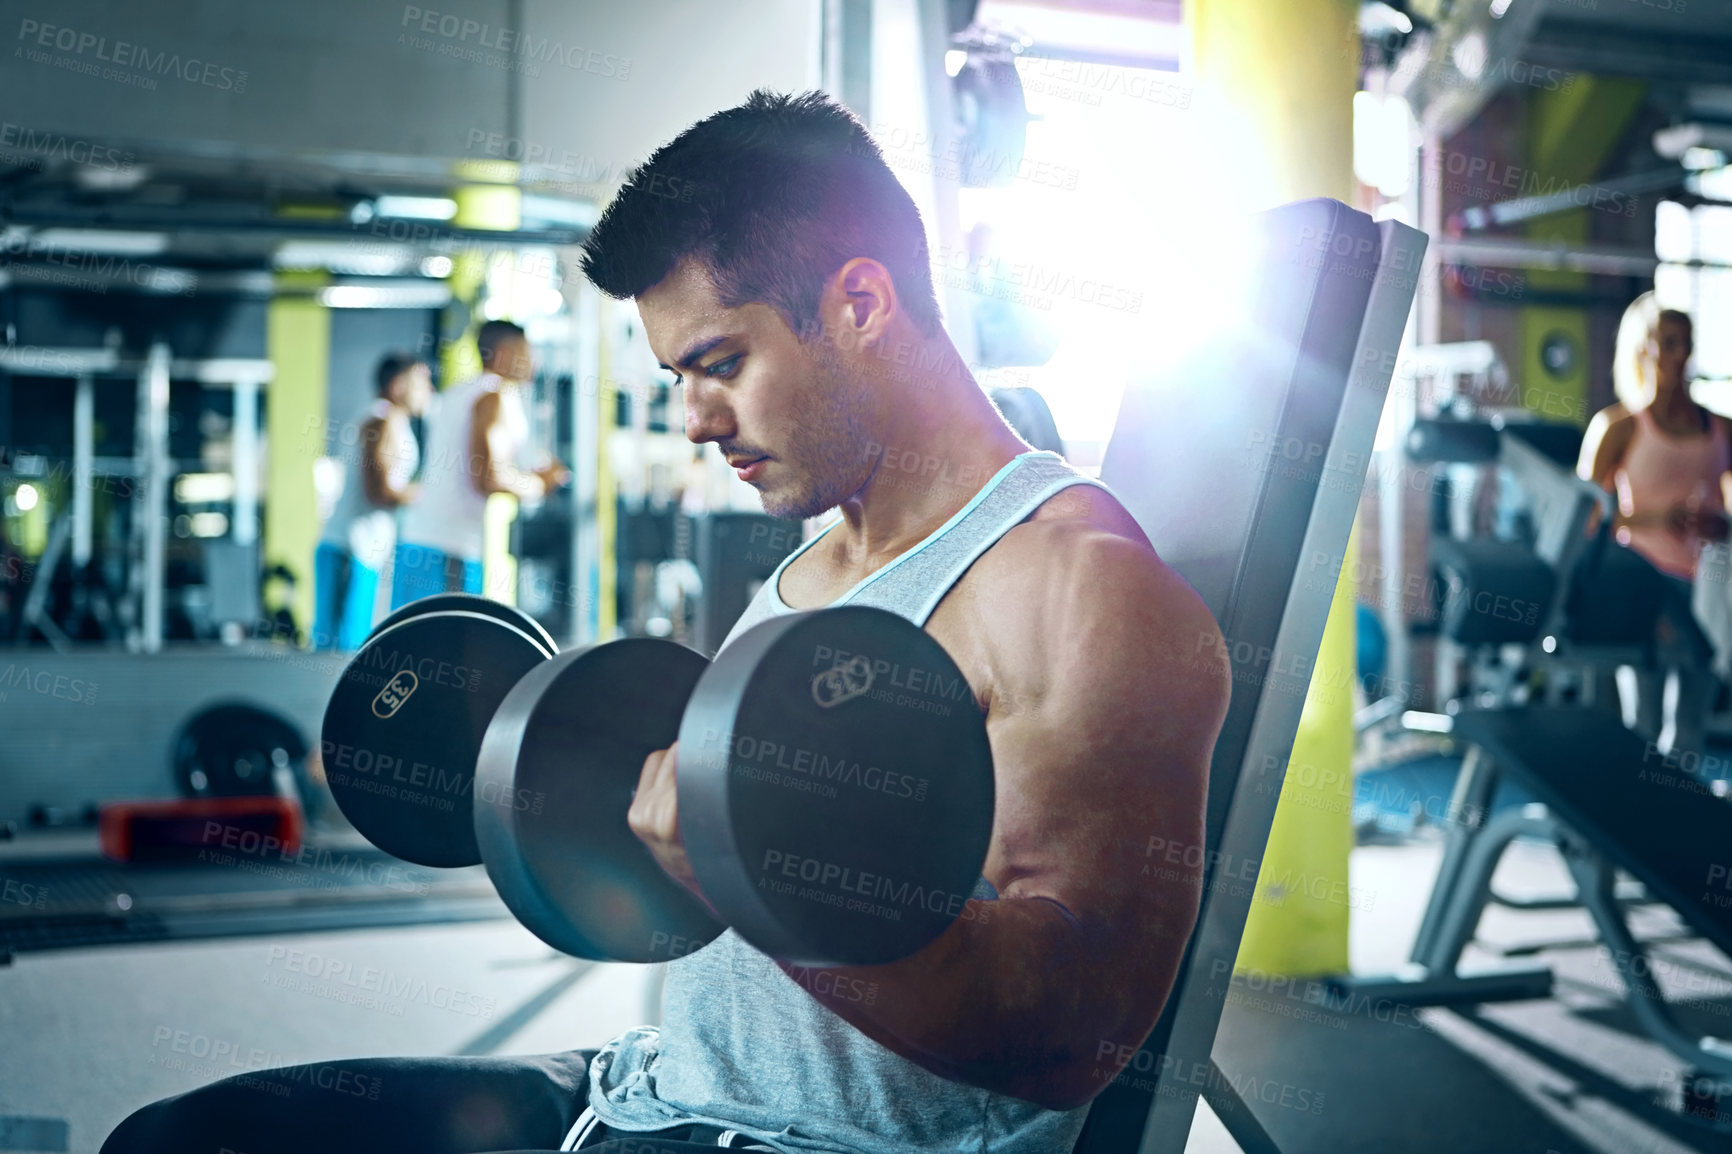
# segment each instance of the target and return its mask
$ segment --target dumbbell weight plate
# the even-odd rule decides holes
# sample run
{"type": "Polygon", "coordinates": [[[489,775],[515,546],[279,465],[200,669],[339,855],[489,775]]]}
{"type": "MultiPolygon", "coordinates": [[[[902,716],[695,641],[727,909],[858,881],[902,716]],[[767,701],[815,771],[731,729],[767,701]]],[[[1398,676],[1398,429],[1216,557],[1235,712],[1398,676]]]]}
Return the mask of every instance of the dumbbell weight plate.
{"type": "Polygon", "coordinates": [[[703,893],[745,940],[774,957],[801,965],[880,964],[906,957],[937,938],[954,922],[978,882],[990,839],[995,799],[992,760],[983,717],[964,676],[936,639],[900,616],[863,606],[784,615],[753,627],[722,651],[699,680],[680,726],[677,775],[682,836],[703,893]]]}
{"type": "Polygon", "coordinates": [[[538,621],[520,609],[488,598],[466,593],[445,593],[432,595],[409,602],[387,616],[372,632],[369,639],[376,637],[386,629],[407,620],[437,612],[466,611],[489,616],[520,629],[538,642],[550,657],[559,652],[559,647],[551,635],[538,621]]]}
{"type": "Polygon", "coordinates": [[[652,639],[622,639],[564,653],[526,675],[504,700],[483,742],[476,770],[475,836],[496,889],[517,918],[546,943],[566,953],[598,960],[641,962],[667,961],[708,943],[723,930],[699,902],[666,874],[628,826],[626,816],[647,755],[676,741],[684,704],[708,663],[701,654],[676,643],[652,639]]]}
{"type": "Polygon", "coordinates": [[[373,845],[409,862],[434,867],[468,866],[481,861],[474,830],[472,795],[476,759],[486,728],[502,700],[522,676],[550,659],[535,638],[493,616],[462,611],[417,615],[383,630],[364,645],[345,668],[327,706],[321,730],[321,753],[330,790],[345,816],[373,845]]]}

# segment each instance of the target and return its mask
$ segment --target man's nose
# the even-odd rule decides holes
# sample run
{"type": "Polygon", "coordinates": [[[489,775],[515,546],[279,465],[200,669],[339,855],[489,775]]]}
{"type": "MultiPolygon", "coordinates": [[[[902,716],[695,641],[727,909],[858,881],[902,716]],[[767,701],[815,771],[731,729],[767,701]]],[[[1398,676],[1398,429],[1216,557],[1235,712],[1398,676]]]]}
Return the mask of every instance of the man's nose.
{"type": "Polygon", "coordinates": [[[732,421],[731,414],[719,398],[709,391],[688,385],[686,389],[686,404],[685,429],[688,440],[696,444],[703,444],[721,439],[732,434],[732,421]]]}

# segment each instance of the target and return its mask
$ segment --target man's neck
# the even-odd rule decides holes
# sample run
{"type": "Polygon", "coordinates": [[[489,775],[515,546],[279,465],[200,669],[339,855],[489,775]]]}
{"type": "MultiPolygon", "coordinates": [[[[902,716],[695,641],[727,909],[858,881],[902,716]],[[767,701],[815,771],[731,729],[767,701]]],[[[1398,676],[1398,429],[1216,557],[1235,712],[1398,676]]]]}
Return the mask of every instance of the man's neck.
{"type": "Polygon", "coordinates": [[[1001,468],[1028,447],[1008,428],[988,398],[971,379],[939,376],[928,389],[918,380],[902,385],[879,426],[882,440],[873,456],[872,471],[857,495],[840,506],[843,521],[834,545],[850,563],[868,565],[877,558],[897,555],[918,543],[968,503],[1001,468]]]}

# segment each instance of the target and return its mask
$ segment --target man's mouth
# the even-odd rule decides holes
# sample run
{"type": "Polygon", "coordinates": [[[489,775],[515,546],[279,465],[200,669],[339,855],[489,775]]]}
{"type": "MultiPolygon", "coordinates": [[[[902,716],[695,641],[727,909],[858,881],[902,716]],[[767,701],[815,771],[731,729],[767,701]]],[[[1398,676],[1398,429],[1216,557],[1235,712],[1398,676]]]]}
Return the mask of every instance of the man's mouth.
{"type": "Polygon", "coordinates": [[[737,476],[743,481],[749,482],[755,480],[761,473],[769,458],[765,455],[755,457],[746,457],[730,458],[728,462],[736,471],[737,476]]]}

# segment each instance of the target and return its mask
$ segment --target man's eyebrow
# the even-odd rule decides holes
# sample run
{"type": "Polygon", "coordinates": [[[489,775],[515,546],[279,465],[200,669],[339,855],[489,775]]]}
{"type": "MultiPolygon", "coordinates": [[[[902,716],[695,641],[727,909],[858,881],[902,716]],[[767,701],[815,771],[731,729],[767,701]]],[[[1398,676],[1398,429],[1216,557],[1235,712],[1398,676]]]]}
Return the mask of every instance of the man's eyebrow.
{"type": "Polygon", "coordinates": [[[689,370],[695,362],[719,345],[732,338],[732,334],[725,334],[706,339],[690,347],[676,362],[675,367],[662,363],[658,364],[662,369],[672,372],[679,370],[689,370]]]}

